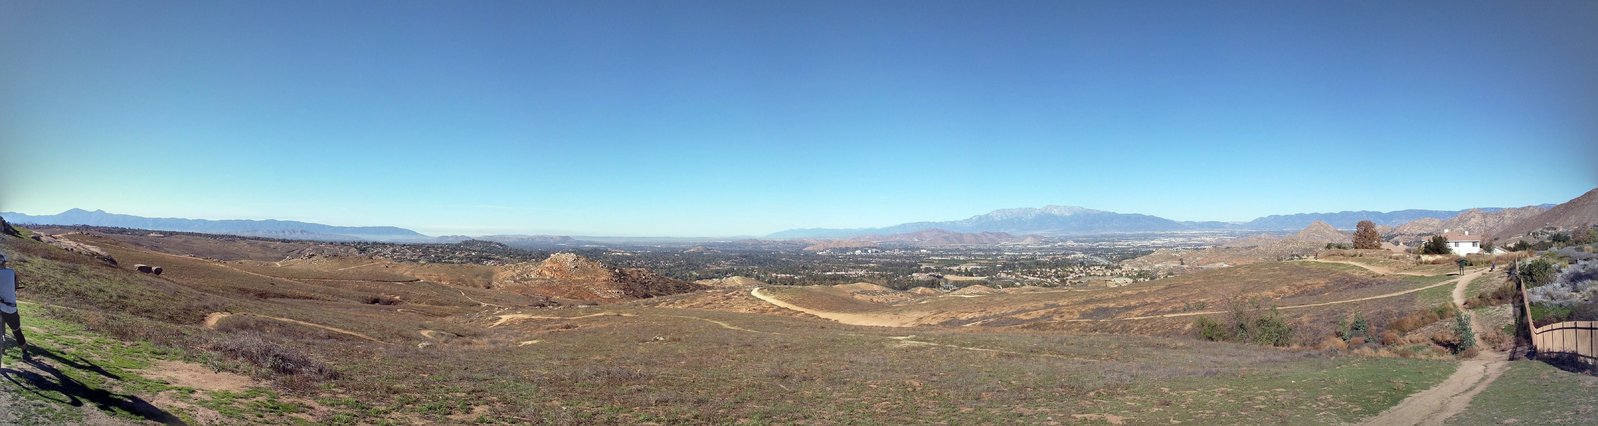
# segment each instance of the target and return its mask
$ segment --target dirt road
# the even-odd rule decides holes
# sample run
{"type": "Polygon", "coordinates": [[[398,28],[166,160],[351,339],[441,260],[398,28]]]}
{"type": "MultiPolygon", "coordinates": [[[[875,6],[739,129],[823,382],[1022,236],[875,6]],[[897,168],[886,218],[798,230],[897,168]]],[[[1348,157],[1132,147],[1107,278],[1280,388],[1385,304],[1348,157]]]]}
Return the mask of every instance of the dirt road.
{"type": "MultiPolygon", "coordinates": [[[[1441,425],[1449,418],[1462,412],[1468,407],[1473,397],[1483,391],[1508,368],[1507,354],[1490,350],[1480,341],[1481,331],[1473,315],[1470,324],[1476,332],[1476,347],[1483,349],[1476,359],[1463,361],[1457,371],[1435,387],[1413,395],[1375,417],[1366,421],[1365,425],[1441,425]]],[[[1459,277],[1452,296],[1456,305],[1462,306],[1466,298],[1465,291],[1469,282],[1485,273],[1482,269],[1459,277]]]]}
{"type": "Polygon", "coordinates": [[[213,312],[207,316],[203,324],[206,329],[216,329],[219,323],[224,319],[234,316],[248,316],[292,323],[324,330],[347,335],[379,343],[388,343],[367,335],[352,331],[334,327],[294,319],[248,313],[213,312]]]}
{"type": "Polygon", "coordinates": [[[758,287],[751,290],[751,295],[759,299],[780,307],[806,313],[845,324],[853,325],[887,327],[908,327],[916,325],[915,319],[897,315],[866,314],[831,312],[807,308],[780,300],[764,292],[763,288],[758,287]]]}
{"type": "Polygon", "coordinates": [[[1298,261],[1307,262],[1329,263],[1350,265],[1359,267],[1375,273],[1386,275],[1428,276],[1427,274],[1408,272],[1398,272],[1386,267],[1371,265],[1357,262],[1322,259],[1304,259],[1298,261]]]}

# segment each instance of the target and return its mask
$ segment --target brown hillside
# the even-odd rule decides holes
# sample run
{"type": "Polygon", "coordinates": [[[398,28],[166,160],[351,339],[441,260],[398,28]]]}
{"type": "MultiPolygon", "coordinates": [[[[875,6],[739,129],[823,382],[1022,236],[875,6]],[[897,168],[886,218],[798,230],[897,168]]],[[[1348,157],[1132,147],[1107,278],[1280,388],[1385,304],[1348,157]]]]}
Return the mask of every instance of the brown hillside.
{"type": "Polygon", "coordinates": [[[1538,229],[1549,226],[1561,228],[1570,228],[1598,223],[1598,187],[1576,198],[1556,206],[1544,212],[1504,227],[1501,231],[1494,234],[1496,238],[1511,238],[1523,236],[1538,229]]]}
{"type": "Polygon", "coordinates": [[[1167,270],[1182,272],[1190,269],[1244,265],[1263,261],[1284,259],[1296,256],[1310,256],[1328,243],[1351,243],[1352,236],[1339,231],[1323,221],[1317,221],[1292,236],[1280,237],[1261,235],[1234,240],[1217,247],[1195,250],[1160,249],[1148,255],[1126,261],[1125,265],[1133,268],[1167,270]]]}
{"type": "Polygon", "coordinates": [[[700,290],[706,288],[701,285],[668,278],[645,269],[636,268],[614,269],[595,261],[570,253],[555,253],[539,264],[520,263],[504,266],[494,274],[493,286],[528,294],[596,302],[613,302],[639,298],[646,298],[700,290]]]}
{"type": "Polygon", "coordinates": [[[1547,210],[1534,206],[1505,209],[1494,212],[1489,212],[1478,209],[1467,210],[1445,221],[1433,218],[1424,218],[1404,224],[1395,229],[1395,233],[1403,235],[1442,234],[1444,230],[1469,231],[1473,234],[1495,235],[1514,224],[1542,213],[1547,210]]]}

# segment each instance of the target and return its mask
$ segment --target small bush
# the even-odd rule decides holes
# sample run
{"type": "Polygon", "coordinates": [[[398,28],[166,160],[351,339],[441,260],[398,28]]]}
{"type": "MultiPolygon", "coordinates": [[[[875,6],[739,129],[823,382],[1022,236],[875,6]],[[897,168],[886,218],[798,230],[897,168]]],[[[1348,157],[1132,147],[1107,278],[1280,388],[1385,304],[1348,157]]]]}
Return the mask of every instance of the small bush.
{"type": "Polygon", "coordinates": [[[1474,349],[1475,345],[1475,334],[1471,326],[1471,322],[1470,315],[1460,311],[1456,316],[1454,330],[1456,335],[1459,336],[1459,343],[1451,350],[1456,354],[1461,354],[1466,351],[1474,349]]]}
{"type": "Polygon", "coordinates": [[[1381,344],[1388,346],[1395,344],[1399,342],[1401,338],[1400,334],[1392,330],[1387,330],[1381,333],[1381,344]]]}
{"type": "Polygon", "coordinates": [[[392,297],[374,296],[367,296],[361,301],[366,304],[381,305],[397,305],[401,303],[401,301],[392,297]]]}
{"type": "Polygon", "coordinates": [[[1527,288],[1534,288],[1549,284],[1554,282],[1557,274],[1553,264],[1546,259],[1538,258],[1527,263],[1523,266],[1519,267],[1519,274],[1524,281],[1527,288]]]}
{"type": "Polygon", "coordinates": [[[1193,323],[1200,339],[1215,341],[1229,341],[1244,342],[1272,346],[1286,346],[1290,344],[1293,333],[1291,325],[1286,322],[1275,308],[1265,311],[1246,308],[1242,303],[1234,303],[1227,322],[1223,323],[1206,317],[1201,317],[1193,323]]]}
{"type": "Polygon", "coordinates": [[[229,357],[246,362],[259,368],[263,372],[268,372],[280,375],[302,375],[325,379],[335,379],[339,375],[332,367],[311,358],[302,352],[271,342],[258,333],[225,334],[217,338],[209,345],[211,349],[229,357]]]}
{"type": "Polygon", "coordinates": [[[1317,348],[1323,350],[1329,350],[1344,351],[1348,349],[1348,344],[1341,339],[1333,336],[1328,336],[1319,343],[1317,344],[1317,348]]]}

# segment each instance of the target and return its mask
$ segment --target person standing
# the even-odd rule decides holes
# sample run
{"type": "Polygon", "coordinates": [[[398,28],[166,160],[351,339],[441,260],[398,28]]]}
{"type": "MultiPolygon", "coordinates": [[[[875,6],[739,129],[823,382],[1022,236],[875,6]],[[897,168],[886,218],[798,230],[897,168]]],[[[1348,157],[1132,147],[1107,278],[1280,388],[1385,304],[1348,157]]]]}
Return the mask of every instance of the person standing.
{"type": "MultiPolygon", "coordinates": [[[[25,338],[20,323],[20,317],[18,312],[16,292],[17,288],[15,273],[8,265],[8,259],[4,254],[0,254],[0,319],[4,324],[3,328],[9,328],[21,352],[21,356],[24,361],[30,361],[31,357],[28,352],[25,338]]],[[[0,344],[0,356],[3,356],[4,346],[0,344]]]]}

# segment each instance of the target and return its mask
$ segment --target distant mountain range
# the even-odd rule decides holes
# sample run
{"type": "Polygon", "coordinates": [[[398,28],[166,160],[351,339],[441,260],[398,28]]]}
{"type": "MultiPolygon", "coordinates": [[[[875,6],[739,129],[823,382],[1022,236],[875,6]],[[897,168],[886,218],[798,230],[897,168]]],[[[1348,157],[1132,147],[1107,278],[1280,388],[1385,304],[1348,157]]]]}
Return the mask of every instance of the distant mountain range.
{"type": "MultiPolygon", "coordinates": [[[[1337,229],[1350,230],[1361,220],[1371,220],[1380,226],[1397,227],[1413,223],[1409,228],[1422,229],[1452,225],[1504,236],[1520,235],[1543,226],[1566,226],[1578,223],[1591,223],[1598,214],[1598,188],[1562,205],[1546,204],[1515,209],[1491,208],[1448,210],[1353,211],[1272,215],[1240,223],[1205,221],[1179,221],[1143,214],[1113,212],[1070,206],[1002,209],[960,220],[917,222],[874,228],[816,228],[785,230],[766,236],[772,239],[846,239],[871,236],[874,242],[917,242],[923,244],[965,244],[978,240],[1006,240],[1027,235],[1076,235],[1192,231],[1295,231],[1321,221],[1337,229]],[[995,233],[988,235],[957,235],[995,233]]],[[[214,220],[171,218],[151,218],[73,208],[60,214],[35,216],[11,212],[0,212],[7,222],[23,225],[82,225],[324,241],[457,242],[474,237],[458,236],[431,237],[408,229],[389,226],[336,226],[306,222],[273,220],[214,220]]],[[[614,237],[575,237],[535,235],[496,235],[476,238],[523,248],[556,248],[587,245],[670,240],[674,242],[717,241],[721,239],[661,239],[614,237]]]]}
{"type": "Polygon", "coordinates": [[[181,232],[189,232],[293,239],[335,241],[433,242],[433,238],[408,229],[389,226],[346,227],[294,221],[270,220],[214,220],[171,218],[150,218],[130,215],[109,213],[102,210],[88,211],[74,208],[59,214],[34,216],[11,212],[0,213],[8,222],[25,225],[80,225],[114,227],[181,232]]]}
{"type": "MultiPolygon", "coordinates": [[[[1360,220],[1370,220],[1381,226],[1396,226],[1420,219],[1448,220],[1468,210],[1403,210],[1390,212],[1358,211],[1272,215],[1241,223],[1205,221],[1179,221],[1143,214],[1118,213],[1071,206],[1048,206],[1041,208],[1003,209],[961,220],[937,222],[916,222],[877,228],[856,228],[852,229],[818,228],[788,230],[770,234],[768,238],[788,239],[811,238],[846,238],[873,235],[890,235],[937,229],[966,233],[999,232],[1014,234],[1071,235],[1187,231],[1290,231],[1303,229],[1317,222],[1323,222],[1339,229],[1353,229],[1360,220]]],[[[1481,208],[1481,212],[1498,212],[1503,208],[1481,208]]],[[[1546,204],[1538,207],[1545,209],[1553,205],[1546,204]]]]}

